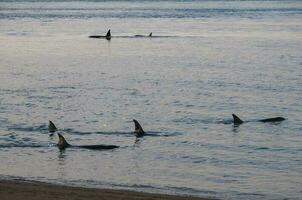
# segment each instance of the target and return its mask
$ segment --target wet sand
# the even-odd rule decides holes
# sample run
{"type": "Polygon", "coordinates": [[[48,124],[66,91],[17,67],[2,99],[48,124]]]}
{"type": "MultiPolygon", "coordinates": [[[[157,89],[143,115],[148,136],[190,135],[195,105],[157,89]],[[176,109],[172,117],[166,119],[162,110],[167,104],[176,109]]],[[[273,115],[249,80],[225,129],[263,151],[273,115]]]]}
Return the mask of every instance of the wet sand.
{"type": "Polygon", "coordinates": [[[14,180],[0,180],[0,194],[1,200],[42,200],[52,199],[59,200],[81,200],[83,199],[96,200],[156,200],[209,200],[212,198],[203,198],[188,196],[180,196],[160,194],[147,193],[141,192],[136,192],[124,190],[102,189],[75,187],[57,185],[39,182],[18,181],[14,180]]]}

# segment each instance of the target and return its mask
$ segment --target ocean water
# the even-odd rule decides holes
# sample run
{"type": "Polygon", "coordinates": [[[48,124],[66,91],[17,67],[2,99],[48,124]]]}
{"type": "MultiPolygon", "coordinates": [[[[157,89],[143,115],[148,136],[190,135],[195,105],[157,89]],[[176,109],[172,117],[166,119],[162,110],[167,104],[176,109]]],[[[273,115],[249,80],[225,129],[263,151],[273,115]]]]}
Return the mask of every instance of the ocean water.
{"type": "Polygon", "coordinates": [[[84,1],[14,0],[16,1],[0,1],[0,179],[22,179],[88,187],[126,189],[138,191],[180,194],[227,199],[302,199],[302,14],[302,1],[287,0],[267,1],[226,1],[177,1],[84,1]],[[55,145],[58,140],[57,135],[50,137],[47,128],[48,120],[52,120],[69,143],[76,145],[87,144],[109,144],[120,145],[119,149],[107,151],[97,151],[74,148],[59,151],[55,145]],[[131,119],[138,119],[147,135],[137,141],[133,134],[134,125],[131,119]],[[288,119],[280,123],[262,123],[255,120],[280,116],[288,119]],[[88,35],[105,34],[109,28],[112,33],[112,40],[90,39],[88,35]],[[232,125],[232,113],[236,113],[244,120],[251,121],[238,127],[232,125]],[[151,31],[155,37],[134,38],[135,33],[148,35],[151,31]]]}

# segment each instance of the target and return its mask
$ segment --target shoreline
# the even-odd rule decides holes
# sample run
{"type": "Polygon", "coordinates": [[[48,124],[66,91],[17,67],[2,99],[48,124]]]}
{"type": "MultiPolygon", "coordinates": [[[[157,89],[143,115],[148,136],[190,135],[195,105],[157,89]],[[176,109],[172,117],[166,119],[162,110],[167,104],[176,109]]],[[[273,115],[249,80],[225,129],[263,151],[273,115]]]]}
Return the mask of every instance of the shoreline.
{"type": "Polygon", "coordinates": [[[124,200],[184,200],[215,200],[215,198],[205,197],[197,197],[186,195],[171,195],[155,193],[138,192],[134,191],[113,189],[107,189],[89,188],[60,185],[34,181],[10,180],[0,180],[0,192],[1,200],[38,200],[42,199],[71,200],[79,200],[83,199],[98,200],[109,200],[113,199],[124,200]]]}

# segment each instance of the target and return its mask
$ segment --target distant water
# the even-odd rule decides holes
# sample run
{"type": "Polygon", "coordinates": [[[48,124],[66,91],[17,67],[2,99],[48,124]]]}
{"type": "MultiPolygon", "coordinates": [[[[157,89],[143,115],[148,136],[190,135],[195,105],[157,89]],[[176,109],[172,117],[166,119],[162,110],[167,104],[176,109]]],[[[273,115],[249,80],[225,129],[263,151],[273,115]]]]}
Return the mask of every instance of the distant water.
{"type": "Polygon", "coordinates": [[[302,193],[302,5],[302,1],[213,1],[54,1],[0,1],[0,178],[35,180],[78,186],[118,188],[142,191],[217,197],[225,199],[302,199],[302,193]],[[47,120],[52,120],[71,144],[114,144],[122,147],[112,151],[95,151],[80,149],[71,149],[61,152],[55,147],[58,138],[47,134],[47,120]],[[244,120],[252,120],[281,116],[288,119],[278,124],[252,122],[233,128],[231,113],[236,113],[244,120]],[[138,119],[148,135],[136,142],[132,132],[134,127],[132,119],[138,119]],[[111,41],[87,38],[91,34],[105,34],[110,27],[113,36],[111,41]],[[152,31],[155,38],[134,38],[135,33],[148,35],[152,31]]]}

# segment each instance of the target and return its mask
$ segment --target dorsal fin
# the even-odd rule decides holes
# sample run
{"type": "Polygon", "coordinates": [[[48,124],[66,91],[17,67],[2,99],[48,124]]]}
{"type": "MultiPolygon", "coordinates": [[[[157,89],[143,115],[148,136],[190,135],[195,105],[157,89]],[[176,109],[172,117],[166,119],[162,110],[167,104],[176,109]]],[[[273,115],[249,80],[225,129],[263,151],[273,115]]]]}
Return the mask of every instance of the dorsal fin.
{"type": "Polygon", "coordinates": [[[68,144],[64,137],[59,133],[58,132],[59,140],[59,141],[57,145],[59,149],[64,149],[69,146],[71,145],[69,144],[68,144]]]}
{"type": "Polygon", "coordinates": [[[149,35],[149,37],[152,37],[152,31],[149,35]]]}
{"type": "Polygon", "coordinates": [[[109,29],[106,35],[106,39],[109,40],[111,39],[111,34],[110,29],[109,29]]]}
{"type": "Polygon", "coordinates": [[[52,133],[56,131],[57,129],[53,122],[49,120],[49,123],[48,128],[49,132],[51,132],[52,133]]]}
{"type": "Polygon", "coordinates": [[[144,131],[141,126],[137,120],[133,119],[133,121],[135,125],[135,129],[134,134],[137,136],[135,137],[140,137],[144,135],[145,132],[144,131]]]}
{"type": "Polygon", "coordinates": [[[243,123],[243,122],[239,117],[234,114],[232,114],[233,117],[233,121],[234,125],[239,125],[243,123]]]}

